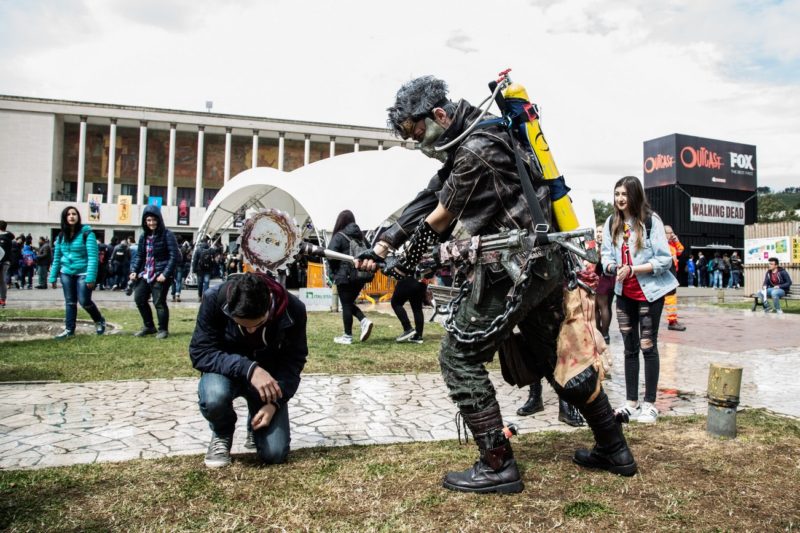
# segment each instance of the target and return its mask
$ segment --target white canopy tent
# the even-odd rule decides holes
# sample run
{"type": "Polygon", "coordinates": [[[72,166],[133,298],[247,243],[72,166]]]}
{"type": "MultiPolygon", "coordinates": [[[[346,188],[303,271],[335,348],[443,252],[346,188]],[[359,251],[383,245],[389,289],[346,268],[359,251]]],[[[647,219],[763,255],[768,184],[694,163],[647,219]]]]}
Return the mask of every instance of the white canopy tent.
{"type": "Polygon", "coordinates": [[[198,230],[199,235],[212,235],[232,226],[234,214],[238,209],[263,208],[271,207],[287,212],[303,227],[310,222],[316,231],[331,230],[339,213],[347,208],[354,212],[358,224],[365,230],[376,228],[383,222],[396,216],[419,191],[425,187],[440,165],[437,161],[422,156],[419,152],[398,147],[381,151],[369,151],[346,154],[322,160],[287,173],[263,166],[247,170],[234,177],[218,192],[209,206],[198,230]]]}
{"type": "MultiPolygon", "coordinates": [[[[427,183],[441,165],[438,161],[425,157],[417,151],[395,147],[384,151],[369,151],[346,154],[322,160],[287,173],[268,167],[260,167],[244,171],[233,178],[218,192],[209,206],[198,230],[199,236],[212,235],[232,227],[234,213],[242,208],[275,208],[287,212],[303,228],[311,224],[316,232],[331,230],[339,213],[350,208],[362,230],[374,229],[387,220],[393,220],[427,183]]],[[[582,227],[594,227],[594,213],[588,185],[581,187],[571,182],[572,190],[570,196],[582,227]]]]}

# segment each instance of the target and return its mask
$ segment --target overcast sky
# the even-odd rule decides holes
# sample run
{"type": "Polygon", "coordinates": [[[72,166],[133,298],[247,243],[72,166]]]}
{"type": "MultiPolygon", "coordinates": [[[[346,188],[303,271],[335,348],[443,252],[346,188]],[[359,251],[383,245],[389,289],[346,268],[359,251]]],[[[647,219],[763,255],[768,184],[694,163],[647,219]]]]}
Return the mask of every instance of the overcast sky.
{"type": "Polygon", "coordinates": [[[779,189],[800,184],[800,1],[655,1],[575,0],[552,2],[529,0],[483,1],[231,0],[0,0],[0,94],[203,111],[207,100],[214,101],[214,112],[385,127],[385,111],[404,80],[430,73],[449,81],[451,99],[465,98],[476,104],[488,94],[487,84],[502,69],[512,67],[512,78],[526,86],[531,99],[541,105],[542,125],[558,165],[570,185],[609,195],[615,179],[630,173],[641,177],[642,142],[674,132],[757,145],[759,184],[779,189]]]}

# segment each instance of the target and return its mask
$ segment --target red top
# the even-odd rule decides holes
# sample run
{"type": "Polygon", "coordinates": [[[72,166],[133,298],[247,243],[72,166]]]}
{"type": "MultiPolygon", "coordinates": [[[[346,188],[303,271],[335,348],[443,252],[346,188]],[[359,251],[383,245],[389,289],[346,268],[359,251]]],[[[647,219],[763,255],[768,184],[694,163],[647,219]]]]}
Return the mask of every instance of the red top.
{"type": "MultiPolygon", "coordinates": [[[[647,301],[635,274],[631,274],[630,276],[623,280],[622,294],[627,298],[637,301],[647,301]]],[[[633,266],[633,262],[631,256],[628,244],[628,240],[630,236],[630,226],[626,223],[624,227],[622,251],[622,261],[623,265],[628,265],[633,266]]]]}

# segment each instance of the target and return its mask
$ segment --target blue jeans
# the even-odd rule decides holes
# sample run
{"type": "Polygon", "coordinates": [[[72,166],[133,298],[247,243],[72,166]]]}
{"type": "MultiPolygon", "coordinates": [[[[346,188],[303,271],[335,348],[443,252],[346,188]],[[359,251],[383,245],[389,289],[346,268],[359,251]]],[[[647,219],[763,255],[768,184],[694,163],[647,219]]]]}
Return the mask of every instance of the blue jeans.
{"type": "Polygon", "coordinates": [[[198,293],[198,295],[201,299],[205,291],[209,288],[211,277],[211,273],[209,272],[207,273],[196,273],[198,293]]]}
{"type": "MultiPolygon", "coordinates": [[[[233,407],[233,400],[237,397],[243,397],[247,400],[249,414],[248,425],[253,415],[264,405],[257,393],[246,383],[235,381],[223,375],[212,373],[203,373],[199,381],[198,392],[200,411],[209,423],[212,432],[217,436],[232,436],[234,432],[237,416],[233,407]]],[[[283,405],[276,412],[269,425],[254,432],[255,443],[259,458],[267,464],[279,464],[285,462],[290,446],[290,431],[288,405],[283,405]]]]}
{"type": "MultiPolygon", "coordinates": [[[[781,310],[780,301],[781,297],[785,296],[785,292],[782,288],[776,287],[768,287],[767,290],[767,298],[772,298],[775,311],[781,310]]],[[[766,299],[763,304],[765,309],[768,309],[768,302],[766,299]]]]}
{"type": "Polygon", "coordinates": [[[695,286],[694,280],[695,276],[695,273],[691,272],[687,272],[687,285],[691,287],[695,286]]]}
{"type": "Polygon", "coordinates": [[[87,287],[85,279],[86,275],[75,275],[67,274],[62,272],[60,276],[65,302],[65,329],[74,333],[76,325],[77,311],[77,304],[79,303],[95,323],[103,322],[104,320],[99,310],[91,298],[93,290],[87,287]]]}
{"type": "Polygon", "coordinates": [[[718,270],[714,270],[713,273],[713,278],[711,284],[712,288],[722,288],[723,284],[723,275],[722,271],[718,270]]]}
{"type": "Polygon", "coordinates": [[[739,271],[737,270],[732,270],[730,276],[727,288],[732,288],[737,287],[741,285],[740,280],[739,271]]]}
{"type": "Polygon", "coordinates": [[[174,279],[172,284],[171,293],[173,296],[181,294],[183,282],[185,275],[183,265],[179,265],[176,269],[174,279]]]}

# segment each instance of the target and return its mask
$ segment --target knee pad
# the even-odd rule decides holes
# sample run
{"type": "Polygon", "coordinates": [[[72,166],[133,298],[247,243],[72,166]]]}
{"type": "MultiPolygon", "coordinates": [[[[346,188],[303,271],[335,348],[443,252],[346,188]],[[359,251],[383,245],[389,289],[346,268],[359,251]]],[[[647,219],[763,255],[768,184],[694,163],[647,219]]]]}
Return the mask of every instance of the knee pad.
{"type": "Polygon", "coordinates": [[[586,405],[599,388],[600,375],[594,365],[590,365],[562,386],[557,383],[550,375],[546,377],[560,398],[579,408],[586,405]]]}

